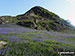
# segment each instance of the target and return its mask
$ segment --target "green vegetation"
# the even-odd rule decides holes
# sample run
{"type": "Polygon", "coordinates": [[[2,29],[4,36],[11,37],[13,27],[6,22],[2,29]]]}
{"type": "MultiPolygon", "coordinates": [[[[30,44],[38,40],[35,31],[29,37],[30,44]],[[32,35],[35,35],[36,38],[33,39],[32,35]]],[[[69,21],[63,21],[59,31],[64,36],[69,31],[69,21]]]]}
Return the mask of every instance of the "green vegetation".
{"type": "Polygon", "coordinates": [[[3,41],[8,43],[6,45],[2,45],[0,48],[0,56],[59,56],[61,55],[57,53],[62,51],[63,52],[72,52],[73,51],[74,53],[75,49],[75,44],[71,43],[60,42],[62,41],[60,40],[64,41],[62,40],[67,41],[65,40],[72,42],[72,41],[73,40],[73,43],[74,41],[75,43],[74,38],[75,37],[72,37],[73,39],[66,39],[68,38],[64,37],[64,40],[61,36],[64,34],[60,33],[60,34],[56,32],[50,32],[46,31],[34,30],[31,29],[18,27],[18,28],[13,27],[11,28],[12,27],[9,28],[5,27],[7,28],[3,27],[5,28],[0,28],[0,41],[3,41]],[[53,40],[54,39],[56,40],[53,40]]]}
{"type": "Polygon", "coordinates": [[[71,37],[70,38],[66,38],[64,39],[70,41],[75,42],[75,37],[71,37]]]}
{"type": "MultiPolygon", "coordinates": [[[[0,41],[3,41],[8,43],[5,45],[0,46],[0,56],[59,56],[61,55],[57,53],[60,52],[71,52],[69,51],[73,52],[71,51],[75,52],[75,44],[72,43],[71,45],[71,42],[75,42],[75,37],[67,37],[65,36],[69,36],[71,35],[67,35],[63,34],[64,33],[62,32],[68,33],[75,34],[75,28],[67,21],[59,17],[59,16],[52,12],[50,12],[47,10],[41,7],[37,6],[35,7],[34,7],[30,10],[24,14],[23,15],[19,15],[15,17],[8,16],[4,16],[0,17],[0,24],[1,24],[5,24],[1,27],[1,25],[0,25],[1,29],[0,27],[0,41]],[[64,40],[65,41],[70,41],[70,43],[61,42],[64,40]],[[44,32],[42,30],[48,30],[44,32]],[[11,25],[13,27],[8,27],[11,25]],[[38,30],[33,30],[33,29],[37,29],[38,30]],[[58,31],[59,32],[54,32],[54,31],[58,31]],[[23,28],[25,27],[29,27],[27,28],[23,28]],[[23,26],[24,26],[24,27],[20,27],[23,26]],[[32,29],[27,29],[30,28],[32,29]],[[61,31],[62,33],[60,33],[61,31]],[[63,39],[62,37],[63,35],[63,39]],[[15,24],[12,24],[13,23],[15,24]],[[21,26],[18,26],[19,25],[21,26]],[[49,31],[51,32],[48,32],[49,31]]],[[[74,36],[73,34],[72,36],[74,36]]]]}
{"type": "Polygon", "coordinates": [[[64,51],[65,52],[66,51],[67,52],[67,51],[75,51],[75,48],[74,48],[75,46],[73,44],[69,44],[69,43],[61,43],[61,42],[57,42],[57,41],[49,41],[49,40],[46,40],[42,42],[38,42],[35,40],[28,39],[28,40],[26,39],[25,41],[22,42],[16,42],[16,43],[15,42],[10,42],[7,45],[5,45],[5,48],[7,48],[8,51],[6,51],[4,52],[4,55],[10,56],[10,55],[15,56],[16,55],[16,56],[26,56],[29,55],[29,56],[36,56],[37,55],[37,56],[49,56],[49,55],[51,56],[52,54],[53,56],[61,56],[58,54],[59,51],[61,52],[61,51],[64,51]],[[9,52],[8,52],[9,51],[9,52]]]}

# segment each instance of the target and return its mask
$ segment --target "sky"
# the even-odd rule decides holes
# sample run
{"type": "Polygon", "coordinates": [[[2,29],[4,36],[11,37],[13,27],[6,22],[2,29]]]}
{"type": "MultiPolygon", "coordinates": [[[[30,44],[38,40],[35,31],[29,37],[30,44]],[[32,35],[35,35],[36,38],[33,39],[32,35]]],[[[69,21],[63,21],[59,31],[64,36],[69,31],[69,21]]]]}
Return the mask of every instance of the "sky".
{"type": "Polygon", "coordinates": [[[0,16],[7,16],[5,15],[15,16],[21,14],[23,14],[31,8],[35,6],[40,6],[45,8],[48,9],[48,10],[53,12],[58,15],[62,18],[66,20],[69,20],[71,24],[73,24],[75,27],[75,0],[0,0],[0,16]]]}

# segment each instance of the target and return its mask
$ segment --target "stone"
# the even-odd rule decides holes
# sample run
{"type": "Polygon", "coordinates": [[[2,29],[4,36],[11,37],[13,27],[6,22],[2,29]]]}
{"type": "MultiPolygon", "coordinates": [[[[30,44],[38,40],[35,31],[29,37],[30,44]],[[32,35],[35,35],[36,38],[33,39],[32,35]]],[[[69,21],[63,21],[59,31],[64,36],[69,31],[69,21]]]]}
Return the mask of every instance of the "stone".
{"type": "Polygon", "coordinates": [[[2,46],[7,44],[7,42],[1,41],[0,42],[0,47],[2,47],[2,46]]]}

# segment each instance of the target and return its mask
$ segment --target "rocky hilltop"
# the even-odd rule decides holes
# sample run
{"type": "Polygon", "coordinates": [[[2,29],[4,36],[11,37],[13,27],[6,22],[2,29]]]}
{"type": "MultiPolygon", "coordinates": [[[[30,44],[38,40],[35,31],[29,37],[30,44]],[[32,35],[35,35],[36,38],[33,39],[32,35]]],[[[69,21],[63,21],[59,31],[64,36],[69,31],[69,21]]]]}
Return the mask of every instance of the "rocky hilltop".
{"type": "Polygon", "coordinates": [[[51,12],[46,9],[43,9],[45,8],[38,6],[36,6],[32,8],[24,14],[20,15],[17,16],[17,19],[21,21],[19,22],[18,23],[18,24],[23,26],[30,27],[36,29],[40,29],[44,30],[44,29],[48,31],[50,30],[59,31],[63,30],[62,31],[64,30],[68,30],[72,29],[72,25],[68,22],[65,20],[61,18],[57,15],[55,13],[51,12]]]}

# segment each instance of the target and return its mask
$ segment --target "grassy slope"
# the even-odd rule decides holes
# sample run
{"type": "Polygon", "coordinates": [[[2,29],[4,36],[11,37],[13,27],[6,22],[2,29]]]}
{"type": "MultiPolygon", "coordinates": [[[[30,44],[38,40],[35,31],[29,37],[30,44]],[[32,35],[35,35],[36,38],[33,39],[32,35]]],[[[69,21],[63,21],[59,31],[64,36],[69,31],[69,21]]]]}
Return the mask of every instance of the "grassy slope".
{"type": "Polygon", "coordinates": [[[74,37],[66,34],[66,36],[62,34],[59,34],[57,31],[56,33],[54,32],[40,31],[30,29],[19,26],[16,25],[15,28],[13,24],[13,27],[4,27],[0,28],[0,41],[4,41],[9,43],[8,44],[1,47],[0,50],[0,56],[6,56],[4,55],[11,56],[11,55],[13,56],[17,55],[15,56],[52,56],[50,55],[55,56],[61,56],[57,53],[60,51],[75,51],[75,45],[70,43],[65,42],[67,43],[60,42],[61,40],[60,41],[54,40],[48,40],[53,38],[56,39],[54,38],[58,39],[62,39],[62,35],[64,37],[63,42],[65,40],[66,41],[70,41],[75,42],[74,40],[70,39],[70,40],[66,38],[72,38],[73,37],[75,39],[74,37]]]}

